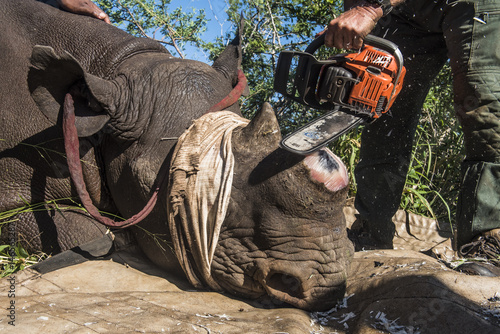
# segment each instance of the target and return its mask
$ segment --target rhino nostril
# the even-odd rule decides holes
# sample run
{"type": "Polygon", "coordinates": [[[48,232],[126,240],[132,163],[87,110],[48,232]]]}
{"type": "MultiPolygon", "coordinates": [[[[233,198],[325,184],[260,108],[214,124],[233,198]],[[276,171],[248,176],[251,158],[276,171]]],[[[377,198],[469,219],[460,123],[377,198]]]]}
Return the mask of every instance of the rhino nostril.
{"type": "Polygon", "coordinates": [[[286,274],[280,273],[270,273],[266,279],[266,283],[269,288],[273,290],[281,292],[295,298],[303,298],[303,290],[301,282],[298,278],[286,274]]]}

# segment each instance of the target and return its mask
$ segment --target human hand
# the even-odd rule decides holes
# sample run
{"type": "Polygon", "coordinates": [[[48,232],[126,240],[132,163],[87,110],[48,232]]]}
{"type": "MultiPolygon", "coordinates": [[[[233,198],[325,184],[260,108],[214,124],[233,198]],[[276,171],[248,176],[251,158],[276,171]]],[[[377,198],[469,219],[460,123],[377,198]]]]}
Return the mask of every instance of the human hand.
{"type": "Polygon", "coordinates": [[[362,47],[364,38],[372,31],[379,19],[383,16],[383,9],[375,6],[369,5],[363,5],[355,6],[350,9],[331,21],[324,32],[325,34],[325,46],[334,47],[342,49],[358,49],[362,47]]]}
{"type": "Polygon", "coordinates": [[[107,14],[91,1],[89,0],[56,0],[62,8],[70,12],[78,14],[90,16],[104,21],[109,24],[111,23],[109,18],[107,14]]]}

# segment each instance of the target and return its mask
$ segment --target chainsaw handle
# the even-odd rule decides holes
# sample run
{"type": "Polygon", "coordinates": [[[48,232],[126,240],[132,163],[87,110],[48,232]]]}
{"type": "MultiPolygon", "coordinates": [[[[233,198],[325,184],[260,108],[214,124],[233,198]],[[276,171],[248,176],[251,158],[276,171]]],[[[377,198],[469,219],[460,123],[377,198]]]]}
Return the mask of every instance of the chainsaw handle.
{"type": "Polygon", "coordinates": [[[391,53],[392,55],[397,56],[396,54],[399,50],[398,46],[394,43],[388,40],[372,35],[368,35],[364,38],[363,43],[386,51],[387,51],[391,53]]]}
{"type": "MultiPolygon", "coordinates": [[[[395,57],[398,64],[398,68],[401,68],[403,65],[403,57],[401,52],[396,44],[388,40],[369,34],[364,39],[364,44],[370,45],[377,48],[381,49],[390,53],[395,57]]],[[[314,54],[318,48],[324,45],[325,39],[326,34],[322,34],[312,41],[305,50],[306,53],[314,54]]]]}
{"type": "Polygon", "coordinates": [[[372,35],[367,35],[364,39],[364,44],[370,45],[377,48],[387,51],[392,54],[395,58],[398,66],[399,72],[403,66],[403,57],[401,52],[398,46],[394,43],[388,40],[372,35]]]}
{"type": "Polygon", "coordinates": [[[324,33],[318,37],[311,42],[305,50],[304,52],[311,54],[314,54],[315,51],[324,44],[325,40],[325,37],[326,33],[324,33]]]}

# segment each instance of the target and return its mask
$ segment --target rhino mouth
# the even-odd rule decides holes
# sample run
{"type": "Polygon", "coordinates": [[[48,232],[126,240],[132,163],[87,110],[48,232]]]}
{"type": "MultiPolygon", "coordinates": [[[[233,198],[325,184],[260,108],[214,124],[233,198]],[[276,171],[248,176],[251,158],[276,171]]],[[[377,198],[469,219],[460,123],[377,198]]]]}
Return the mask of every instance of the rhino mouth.
{"type": "Polygon", "coordinates": [[[240,275],[230,274],[226,271],[222,272],[216,269],[214,273],[222,290],[247,299],[251,299],[265,307],[294,307],[310,311],[322,311],[332,309],[345,294],[345,275],[341,273],[331,273],[325,276],[319,273],[304,275],[306,270],[284,262],[265,259],[255,261],[248,273],[245,269],[240,275]],[[332,280],[340,284],[331,284],[332,280]]]}
{"type": "Polygon", "coordinates": [[[256,300],[270,298],[274,306],[281,306],[285,303],[298,308],[307,308],[308,303],[305,299],[305,292],[300,279],[288,273],[276,271],[271,271],[265,275],[263,270],[253,270],[255,274],[251,275],[246,273],[237,278],[233,275],[218,281],[222,289],[242,297],[256,300]]]}

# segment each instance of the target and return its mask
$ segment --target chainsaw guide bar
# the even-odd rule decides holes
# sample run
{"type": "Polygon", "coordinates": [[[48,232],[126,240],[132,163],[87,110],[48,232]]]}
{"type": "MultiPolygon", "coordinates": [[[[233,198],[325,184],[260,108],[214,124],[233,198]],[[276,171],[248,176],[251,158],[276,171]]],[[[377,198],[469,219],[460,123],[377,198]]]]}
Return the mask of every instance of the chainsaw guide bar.
{"type": "Polygon", "coordinates": [[[300,128],[284,138],[281,142],[281,147],[291,152],[299,154],[309,154],[325,146],[330,142],[336,139],[359,125],[365,121],[365,119],[361,117],[352,115],[343,111],[338,110],[338,109],[331,111],[300,128]]]}

